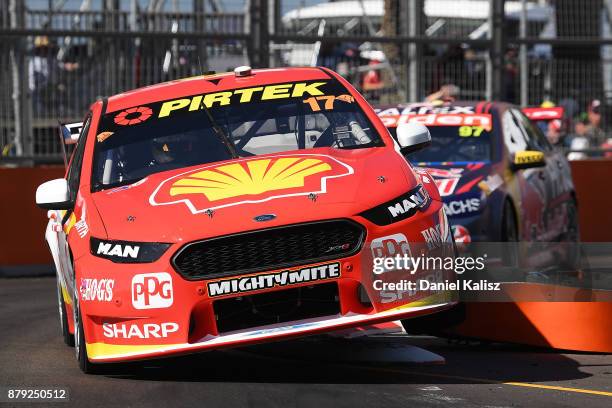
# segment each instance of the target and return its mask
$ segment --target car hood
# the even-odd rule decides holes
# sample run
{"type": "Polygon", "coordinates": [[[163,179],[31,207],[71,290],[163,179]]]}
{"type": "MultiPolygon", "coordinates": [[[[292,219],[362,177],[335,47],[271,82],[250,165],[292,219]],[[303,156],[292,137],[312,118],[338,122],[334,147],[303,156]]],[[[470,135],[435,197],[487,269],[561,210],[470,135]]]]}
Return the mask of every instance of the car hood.
{"type": "Polygon", "coordinates": [[[398,196],[418,185],[414,173],[399,154],[389,147],[348,150],[328,149],[311,149],[308,153],[290,152],[258,156],[184,168],[153,174],[134,184],[93,193],[93,199],[103,221],[108,239],[159,242],[183,242],[252,230],[323,219],[339,218],[354,215],[398,196]]]}

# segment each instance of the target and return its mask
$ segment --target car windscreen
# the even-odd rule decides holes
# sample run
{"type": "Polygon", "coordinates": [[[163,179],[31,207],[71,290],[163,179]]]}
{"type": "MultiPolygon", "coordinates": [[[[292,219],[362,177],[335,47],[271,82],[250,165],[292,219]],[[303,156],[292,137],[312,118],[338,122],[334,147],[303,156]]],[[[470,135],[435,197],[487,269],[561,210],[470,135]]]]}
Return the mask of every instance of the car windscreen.
{"type": "Polygon", "coordinates": [[[238,158],[297,150],[318,148],[357,149],[383,145],[382,141],[349,91],[336,80],[320,80],[288,83],[237,89],[207,94],[202,94],[133,107],[104,115],[97,132],[94,152],[93,191],[132,183],[156,172],[238,158]]]}
{"type": "MultiPolygon", "coordinates": [[[[432,141],[430,146],[410,154],[406,157],[413,163],[463,162],[486,161],[492,160],[492,133],[479,126],[429,126],[428,128],[431,134],[432,141]]],[[[396,127],[388,127],[393,138],[397,140],[396,127]]]]}

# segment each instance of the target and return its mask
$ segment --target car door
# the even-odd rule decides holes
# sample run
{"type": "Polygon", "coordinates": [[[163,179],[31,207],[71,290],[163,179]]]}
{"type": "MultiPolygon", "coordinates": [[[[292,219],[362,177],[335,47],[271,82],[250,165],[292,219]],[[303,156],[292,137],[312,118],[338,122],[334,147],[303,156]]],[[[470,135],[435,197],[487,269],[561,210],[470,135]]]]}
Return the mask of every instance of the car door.
{"type": "MultiPolygon", "coordinates": [[[[516,209],[520,225],[520,240],[535,241],[543,239],[542,232],[546,229],[542,223],[542,209],[548,205],[545,180],[546,176],[542,168],[531,168],[513,171],[508,190],[515,201],[516,209]]],[[[510,165],[516,153],[533,150],[538,150],[528,136],[521,118],[515,114],[515,109],[511,108],[504,111],[501,116],[504,135],[504,142],[508,152],[510,165]]]]}
{"type": "Polygon", "coordinates": [[[514,113],[517,117],[522,125],[529,143],[536,150],[544,153],[545,161],[545,167],[541,168],[539,176],[542,180],[544,191],[546,204],[541,213],[541,223],[544,229],[541,231],[539,240],[550,242],[555,241],[563,234],[565,222],[565,215],[561,205],[566,201],[567,188],[565,186],[566,174],[569,170],[564,167],[568,165],[562,156],[562,154],[553,148],[539,128],[532,123],[520,110],[515,109],[514,113]]]}

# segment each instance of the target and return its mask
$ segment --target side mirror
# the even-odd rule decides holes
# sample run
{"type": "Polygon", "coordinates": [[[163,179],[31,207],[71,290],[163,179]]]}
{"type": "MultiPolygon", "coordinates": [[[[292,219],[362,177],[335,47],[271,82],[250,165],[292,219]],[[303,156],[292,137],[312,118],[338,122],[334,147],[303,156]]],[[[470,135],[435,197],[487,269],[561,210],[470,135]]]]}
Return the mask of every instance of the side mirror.
{"type": "Polygon", "coordinates": [[[43,209],[58,210],[66,210],[72,208],[74,203],[71,202],[69,197],[68,184],[66,179],[61,178],[45,182],[38,187],[36,193],[36,204],[43,209]]]}
{"type": "Polygon", "coordinates": [[[544,153],[539,151],[525,150],[527,151],[519,151],[514,154],[513,160],[511,166],[512,170],[516,171],[517,170],[541,167],[545,166],[545,160],[544,153]]]}
{"type": "Polygon", "coordinates": [[[409,122],[399,124],[396,131],[401,153],[405,155],[422,149],[430,145],[431,143],[431,136],[427,127],[421,124],[409,122]]]}

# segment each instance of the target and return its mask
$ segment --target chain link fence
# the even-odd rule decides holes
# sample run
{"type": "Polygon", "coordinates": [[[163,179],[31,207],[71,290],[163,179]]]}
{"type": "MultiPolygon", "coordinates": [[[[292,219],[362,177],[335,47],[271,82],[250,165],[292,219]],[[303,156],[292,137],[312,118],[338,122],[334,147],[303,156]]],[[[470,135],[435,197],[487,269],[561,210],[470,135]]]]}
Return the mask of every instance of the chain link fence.
{"type": "Polygon", "coordinates": [[[579,125],[599,129],[606,137],[611,130],[612,80],[612,0],[505,0],[350,0],[334,1],[312,0],[68,0],[64,1],[10,0],[0,2],[0,156],[1,162],[61,161],[57,122],[79,121],[91,103],[98,98],[159,82],[215,71],[222,72],[244,64],[260,67],[323,65],[340,72],[374,104],[417,102],[442,89],[452,98],[471,100],[503,100],[522,105],[558,104],[565,107],[566,118],[560,126],[568,136],[579,132],[579,125]]]}

